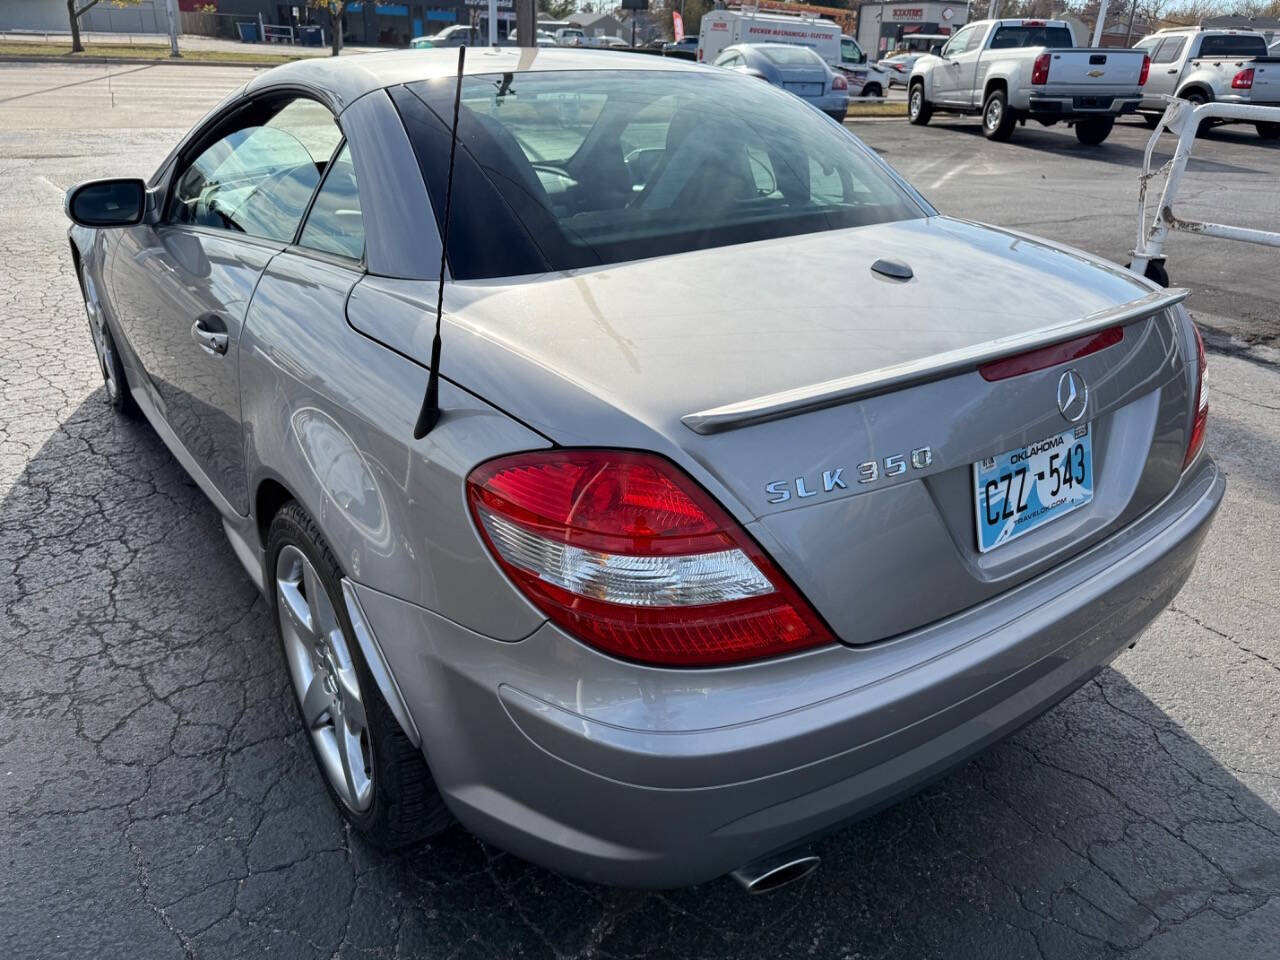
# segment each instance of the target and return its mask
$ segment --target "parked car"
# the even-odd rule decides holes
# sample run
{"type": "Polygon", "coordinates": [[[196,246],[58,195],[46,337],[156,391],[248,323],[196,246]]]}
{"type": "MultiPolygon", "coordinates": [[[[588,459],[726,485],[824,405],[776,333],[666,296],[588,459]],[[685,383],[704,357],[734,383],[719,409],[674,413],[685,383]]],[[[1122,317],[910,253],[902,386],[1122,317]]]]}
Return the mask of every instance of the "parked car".
{"type": "Polygon", "coordinates": [[[1136,111],[1148,76],[1149,60],[1141,51],[1076,47],[1071,27],[1066,21],[1008,19],[977,21],[962,28],[935,54],[923,56],[915,64],[909,79],[908,114],[911,124],[927,124],[934,110],[982,116],[984,135],[993,140],[1009,140],[1017,123],[1032,119],[1047,126],[1062,121],[1073,124],[1078,141],[1095,146],[1108,137],[1117,116],[1136,111]]]}
{"type": "Polygon", "coordinates": [[[631,45],[628,41],[616,36],[606,36],[601,39],[600,46],[612,49],[629,49],[631,45]]]}
{"type": "MultiPolygon", "coordinates": [[[[535,36],[535,46],[542,47],[558,46],[555,36],[551,33],[542,29],[537,29],[535,36]]],[[[512,29],[509,35],[509,39],[513,44],[520,45],[517,30],[512,29]]]]}
{"type": "Polygon", "coordinates": [[[817,860],[800,845],[915,790],[1050,709],[1135,641],[1185,582],[1223,494],[1225,478],[1206,451],[1205,353],[1181,298],[1115,265],[1032,236],[943,216],[853,135],[782,90],[732,71],[618,52],[602,71],[598,52],[503,48],[470,57],[459,89],[456,51],[409,50],[299,61],[255,74],[185,136],[150,178],[94,181],[68,191],[70,269],[79,278],[108,401],[121,414],[138,409],[214,506],[237,557],[269,606],[304,730],[331,798],[354,831],[385,847],[415,842],[457,819],[481,837],[525,858],[592,882],[669,888],[734,873],[757,892],[803,875],[817,860]],[[460,98],[453,190],[448,187],[455,97],[460,98]],[[432,361],[438,295],[441,350],[432,361]]]}
{"type": "MultiPolygon", "coordinates": [[[[1166,96],[1172,96],[1198,104],[1212,101],[1280,107],[1280,58],[1269,52],[1264,35],[1251,31],[1223,30],[1192,27],[1162,30],[1142,39],[1134,48],[1149,55],[1151,62],[1151,74],[1144,88],[1140,109],[1145,123],[1154,128],[1167,105],[1166,96]]],[[[1270,140],[1280,139],[1280,123],[1254,123],[1260,137],[1270,140]]]]}
{"type": "Polygon", "coordinates": [[[455,48],[462,45],[473,46],[487,43],[487,34],[475,27],[464,24],[457,24],[445,28],[434,35],[414,38],[410,42],[411,47],[420,49],[443,48],[455,48]]]}
{"type": "Polygon", "coordinates": [[[848,82],[842,74],[831,69],[816,52],[806,47],[783,44],[735,44],[724,49],[716,58],[714,65],[761,79],[795,95],[838,121],[843,121],[847,112],[849,97],[848,82]]]}
{"type": "Polygon", "coordinates": [[[813,16],[752,9],[719,9],[707,11],[702,18],[696,48],[698,61],[713,63],[727,46],[738,44],[784,43],[811,48],[817,52],[829,66],[843,73],[854,97],[880,97],[888,88],[888,76],[869,60],[855,39],[841,32],[841,27],[833,21],[813,16]]]}
{"type": "Polygon", "coordinates": [[[885,73],[887,83],[890,87],[895,86],[907,87],[914,64],[922,54],[918,53],[898,53],[877,61],[876,67],[885,73]]]}
{"type": "Polygon", "coordinates": [[[579,47],[588,46],[588,41],[585,33],[581,28],[573,27],[564,27],[557,30],[555,34],[556,43],[560,46],[579,47]]]}
{"type": "Polygon", "coordinates": [[[664,55],[678,55],[690,59],[694,59],[698,48],[698,36],[686,36],[677,41],[663,43],[662,50],[664,55]]]}

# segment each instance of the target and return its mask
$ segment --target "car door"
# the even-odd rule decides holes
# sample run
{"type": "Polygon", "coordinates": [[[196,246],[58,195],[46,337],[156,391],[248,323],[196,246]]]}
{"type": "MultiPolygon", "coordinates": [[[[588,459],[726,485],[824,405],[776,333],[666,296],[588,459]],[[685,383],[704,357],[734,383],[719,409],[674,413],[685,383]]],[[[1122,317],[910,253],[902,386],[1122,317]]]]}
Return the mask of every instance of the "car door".
{"type": "Polygon", "coordinates": [[[1143,106],[1162,109],[1166,104],[1162,97],[1173,94],[1181,75],[1181,56],[1188,41],[1187,37],[1171,36],[1163,39],[1149,55],[1151,59],[1147,81],[1143,88],[1143,106]]]}
{"type": "Polygon", "coordinates": [[[954,57],[955,68],[953,74],[955,85],[955,101],[965,107],[981,106],[980,100],[981,94],[978,82],[979,61],[984,49],[986,30],[984,26],[974,25],[966,29],[971,31],[965,41],[963,50],[954,57]]]}
{"type": "Polygon", "coordinates": [[[238,351],[245,314],[257,283],[270,260],[291,244],[322,174],[342,136],[329,110],[311,99],[278,97],[232,107],[231,119],[200,138],[177,160],[159,223],[127,230],[110,266],[117,307],[129,343],[143,369],[145,398],[229,507],[242,515],[248,511],[241,417],[238,351]]]}
{"type": "Polygon", "coordinates": [[[943,61],[932,70],[935,102],[953,104],[963,102],[961,87],[964,65],[964,56],[970,45],[978,28],[976,25],[963,28],[947,42],[940,54],[943,61]]]}

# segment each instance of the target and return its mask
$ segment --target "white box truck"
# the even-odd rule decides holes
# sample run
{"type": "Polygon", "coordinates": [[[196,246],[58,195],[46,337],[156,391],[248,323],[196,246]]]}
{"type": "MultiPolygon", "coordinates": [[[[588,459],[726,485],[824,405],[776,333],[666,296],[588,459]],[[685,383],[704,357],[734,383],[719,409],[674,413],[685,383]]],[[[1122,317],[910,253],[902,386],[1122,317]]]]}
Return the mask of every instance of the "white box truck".
{"type": "Polygon", "coordinates": [[[697,56],[699,62],[712,63],[726,46],[743,43],[781,43],[808,47],[815,50],[829,65],[845,74],[849,81],[852,96],[882,96],[888,87],[887,74],[871,63],[853,38],[842,34],[840,26],[832,21],[809,16],[726,9],[709,11],[702,17],[697,56]]]}

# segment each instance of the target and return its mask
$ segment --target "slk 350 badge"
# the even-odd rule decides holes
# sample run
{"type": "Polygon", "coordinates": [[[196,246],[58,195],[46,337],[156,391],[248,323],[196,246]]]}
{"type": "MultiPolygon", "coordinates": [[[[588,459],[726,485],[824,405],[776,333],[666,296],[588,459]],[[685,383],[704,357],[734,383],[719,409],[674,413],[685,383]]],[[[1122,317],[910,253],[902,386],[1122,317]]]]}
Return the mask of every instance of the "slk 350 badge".
{"type": "MultiPolygon", "coordinates": [[[[777,504],[787,502],[794,497],[804,499],[850,488],[843,474],[846,468],[842,466],[823,471],[820,478],[809,479],[803,476],[788,480],[773,481],[765,485],[765,491],[769,495],[768,503],[777,504]]],[[[932,462],[931,447],[925,446],[911,451],[909,455],[896,455],[860,463],[854,468],[857,484],[870,484],[882,478],[898,477],[907,472],[908,468],[919,470],[927,468],[932,462]]]]}

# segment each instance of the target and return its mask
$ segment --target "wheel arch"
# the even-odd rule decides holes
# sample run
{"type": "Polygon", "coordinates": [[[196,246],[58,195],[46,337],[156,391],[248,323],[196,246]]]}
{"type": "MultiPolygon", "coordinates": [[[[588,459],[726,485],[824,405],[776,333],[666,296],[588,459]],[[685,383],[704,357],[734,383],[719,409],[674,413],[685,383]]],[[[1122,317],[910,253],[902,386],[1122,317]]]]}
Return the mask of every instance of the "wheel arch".
{"type": "Polygon", "coordinates": [[[266,548],[268,534],[272,520],[277,512],[286,504],[292,501],[298,501],[304,510],[308,509],[282,480],[273,474],[268,474],[260,477],[254,489],[253,504],[253,520],[262,550],[266,548]]]}
{"type": "Polygon", "coordinates": [[[1214,91],[1200,81],[1193,81],[1184,85],[1174,96],[1179,99],[1186,99],[1189,94],[1194,93],[1198,93],[1202,95],[1207,103],[1215,100],[1214,91]]]}
{"type": "Polygon", "coordinates": [[[996,89],[1000,90],[1004,92],[1007,99],[1008,93],[1008,79],[1000,75],[1000,77],[990,77],[985,80],[982,99],[982,104],[985,104],[987,100],[996,89]]]}

